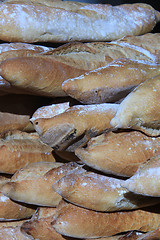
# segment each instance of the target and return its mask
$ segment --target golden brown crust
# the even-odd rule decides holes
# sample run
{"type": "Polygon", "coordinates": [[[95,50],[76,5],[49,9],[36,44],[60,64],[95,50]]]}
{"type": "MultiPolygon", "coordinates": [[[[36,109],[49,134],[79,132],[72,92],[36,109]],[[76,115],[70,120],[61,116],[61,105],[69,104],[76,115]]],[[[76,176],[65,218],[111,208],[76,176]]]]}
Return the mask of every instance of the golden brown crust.
{"type": "Polygon", "coordinates": [[[147,79],[155,76],[160,74],[160,66],[156,64],[152,64],[147,62],[129,59],[117,59],[105,66],[89,72],[81,76],[64,81],[62,85],[62,89],[70,96],[85,104],[91,104],[111,102],[115,102],[123,98],[137,86],[143,82],[147,79]]]}
{"type": "Polygon", "coordinates": [[[76,77],[80,75],[85,73],[86,71],[77,67],[73,67],[69,65],[63,63],[49,57],[41,56],[35,56],[33,57],[21,57],[9,59],[1,62],[0,67],[0,72],[1,76],[9,82],[14,88],[18,93],[24,92],[36,95],[40,95],[50,97],[67,96],[61,88],[63,81],[71,77],[76,77]]]}
{"type": "Polygon", "coordinates": [[[152,157],[160,153],[159,142],[160,144],[160,137],[153,138],[146,135],[141,132],[135,131],[124,131],[122,132],[108,132],[94,138],[90,139],[85,147],[80,147],[75,150],[76,156],[83,162],[93,168],[101,171],[105,173],[127,177],[132,176],[137,170],[140,165],[152,157]]]}
{"type": "Polygon", "coordinates": [[[40,136],[41,140],[51,146],[60,150],[68,147],[74,141],[79,137],[85,134],[91,137],[95,136],[110,128],[110,122],[114,115],[118,107],[118,104],[99,104],[95,105],[78,105],[71,107],[64,112],[52,118],[44,119],[38,119],[33,122],[35,129],[40,136]]]}
{"type": "Polygon", "coordinates": [[[78,207],[72,204],[63,203],[58,206],[56,216],[52,224],[53,224],[54,229],[58,232],[67,236],[77,237],[82,238],[94,238],[111,236],[118,233],[126,231],[136,230],[145,231],[150,231],[159,228],[159,221],[160,215],[156,205],[156,212],[152,209],[151,211],[143,210],[124,211],[107,213],[98,212],[78,207]]]}
{"type": "MultiPolygon", "coordinates": [[[[14,224],[15,223],[8,224],[5,222],[9,221],[25,219],[31,217],[32,215],[35,211],[36,207],[32,205],[22,204],[19,203],[11,200],[10,198],[6,196],[0,191],[0,219],[1,225],[0,223],[0,228],[2,228],[2,226],[7,227],[7,225],[10,226],[14,227],[19,225],[19,223],[18,222],[14,224]],[[4,224],[1,222],[4,221],[4,224]]],[[[10,181],[10,178],[5,177],[1,176],[0,181],[0,188],[1,190],[2,186],[10,181]]]]}
{"type": "Polygon", "coordinates": [[[155,76],[155,77],[148,79],[136,87],[121,103],[114,117],[111,121],[111,126],[117,128],[131,128],[140,130],[145,133],[151,136],[159,136],[160,132],[160,118],[159,114],[160,104],[159,98],[160,100],[160,75],[155,76]]]}
{"type": "Polygon", "coordinates": [[[153,205],[160,202],[159,198],[148,198],[131,193],[127,191],[122,187],[124,180],[117,179],[112,177],[105,176],[91,172],[87,172],[83,169],[79,168],[61,178],[56,182],[52,186],[55,191],[62,196],[62,198],[70,202],[79,206],[93,210],[107,212],[136,209],[144,207],[153,205]]]}
{"type": "MultiPolygon", "coordinates": [[[[24,234],[24,232],[31,236],[35,239],[44,240],[42,239],[49,240],[53,239],[56,240],[65,240],[66,238],[64,237],[60,234],[55,231],[51,224],[51,223],[54,219],[56,208],[39,208],[36,212],[31,219],[23,223],[22,227],[21,225],[21,230],[24,234]]],[[[70,238],[68,239],[69,240],[70,240],[70,238]]]]}
{"type": "Polygon", "coordinates": [[[10,132],[6,133],[6,136],[2,136],[0,140],[0,172],[4,173],[13,174],[18,170],[21,168],[26,166],[31,163],[38,162],[55,162],[55,159],[52,152],[54,150],[42,142],[39,138],[39,136],[29,133],[18,131],[12,131],[14,132],[10,132]]]}
{"type": "Polygon", "coordinates": [[[20,202],[24,202],[38,205],[43,206],[49,206],[53,207],[57,206],[57,205],[61,199],[60,195],[53,191],[52,186],[53,183],[63,176],[77,167],[77,163],[69,163],[66,165],[63,164],[58,162],[53,163],[45,162],[41,162],[37,163],[31,164],[26,167],[21,169],[14,174],[10,181],[4,185],[3,184],[2,191],[3,193],[13,199],[20,202]]]}
{"type": "Polygon", "coordinates": [[[143,49],[148,51],[153,54],[159,54],[160,52],[160,47],[159,43],[160,39],[160,33],[148,33],[143,35],[137,36],[125,36],[125,37],[118,40],[117,41],[116,43],[118,44],[118,43],[123,45],[124,43],[124,46],[136,46],[143,49]]]}
{"type": "Polygon", "coordinates": [[[36,110],[32,116],[33,117],[29,120],[32,122],[39,118],[50,118],[55,116],[63,112],[70,107],[69,104],[69,102],[65,102],[63,103],[59,103],[41,107],[36,110]]]}

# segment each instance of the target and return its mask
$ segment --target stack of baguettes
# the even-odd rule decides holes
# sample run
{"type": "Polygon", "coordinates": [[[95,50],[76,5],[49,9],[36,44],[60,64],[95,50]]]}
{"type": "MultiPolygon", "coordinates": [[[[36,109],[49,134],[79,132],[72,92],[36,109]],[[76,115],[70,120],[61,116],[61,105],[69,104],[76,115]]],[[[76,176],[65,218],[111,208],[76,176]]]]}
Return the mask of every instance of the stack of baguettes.
{"type": "Polygon", "coordinates": [[[0,2],[0,146],[0,239],[27,240],[31,239],[42,240],[87,240],[91,239],[112,240],[138,239],[145,240],[160,239],[160,100],[160,33],[152,33],[153,29],[160,20],[160,13],[149,5],[140,3],[112,6],[108,4],[90,4],[78,2],[66,2],[55,0],[8,0],[0,2]]]}

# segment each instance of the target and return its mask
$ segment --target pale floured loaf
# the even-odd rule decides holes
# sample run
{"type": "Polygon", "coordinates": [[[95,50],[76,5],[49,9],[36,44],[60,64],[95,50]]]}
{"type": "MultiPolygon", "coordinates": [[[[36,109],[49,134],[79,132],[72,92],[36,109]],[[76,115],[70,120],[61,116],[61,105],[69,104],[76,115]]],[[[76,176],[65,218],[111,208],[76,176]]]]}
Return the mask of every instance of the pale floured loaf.
{"type": "Polygon", "coordinates": [[[117,39],[127,35],[140,35],[151,31],[159,20],[160,18],[159,12],[155,10],[149,5],[141,3],[133,4],[125,4],[118,6],[112,6],[108,4],[91,4],[72,2],[66,2],[60,1],[52,3],[52,5],[48,6],[44,3],[39,4],[35,2],[13,2],[2,2],[0,6],[1,15],[0,22],[1,23],[0,28],[1,30],[0,39],[4,41],[14,42],[18,41],[19,42],[56,42],[85,41],[109,41],[117,39]]]}
{"type": "Polygon", "coordinates": [[[125,181],[122,185],[128,189],[128,190],[136,193],[139,194],[147,196],[159,197],[160,195],[159,175],[160,163],[160,155],[156,155],[158,156],[153,157],[146,162],[142,164],[134,175],[130,178],[125,181]]]}

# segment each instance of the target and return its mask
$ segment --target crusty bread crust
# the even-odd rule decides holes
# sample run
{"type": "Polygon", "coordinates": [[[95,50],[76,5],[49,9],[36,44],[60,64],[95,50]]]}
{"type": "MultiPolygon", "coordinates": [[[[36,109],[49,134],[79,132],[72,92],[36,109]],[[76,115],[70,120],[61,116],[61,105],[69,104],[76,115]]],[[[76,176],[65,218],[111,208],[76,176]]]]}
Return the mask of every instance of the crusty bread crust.
{"type": "Polygon", "coordinates": [[[92,4],[69,2],[57,1],[59,2],[53,2],[51,6],[34,2],[2,2],[0,5],[1,16],[0,21],[0,27],[2,30],[0,35],[0,39],[4,41],[15,42],[41,42],[46,41],[57,42],[86,41],[109,41],[117,39],[127,35],[140,35],[151,31],[160,18],[158,11],[155,11],[150,5],[138,3],[136,4],[125,4],[118,6],[112,6],[108,4],[92,4]]]}

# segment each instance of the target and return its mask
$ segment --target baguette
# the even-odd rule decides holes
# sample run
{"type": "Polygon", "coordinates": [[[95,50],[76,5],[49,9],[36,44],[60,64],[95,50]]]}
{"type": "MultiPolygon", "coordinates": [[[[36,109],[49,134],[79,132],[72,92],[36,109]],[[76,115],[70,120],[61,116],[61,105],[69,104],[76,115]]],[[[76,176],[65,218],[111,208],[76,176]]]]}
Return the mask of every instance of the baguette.
{"type": "Polygon", "coordinates": [[[160,198],[147,198],[139,195],[133,194],[127,191],[122,187],[124,180],[105,176],[91,172],[87,172],[82,169],[75,169],[73,172],[66,175],[53,184],[52,186],[55,191],[62,196],[62,198],[70,202],[79,206],[93,210],[107,212],[136,209],[148,206],[154,205],[160,202],[160,198]]]}
{"type": "MultiPolygon", "coordinates": [[[[42,45],[36,45],[24,43],[1,43],[0,46],[0,62],[1,62],[9,58],[29,56],[32,56],[38,54],[45,53],[54,49],[50,47],[40,46],[42,45]]],[[[9,92],[14,92],[14,88],[11,85],[11,84],[1,77],[0,78],[1,83],[0,88],[1,92],[3,93],[3,92],[7,94],[9,92]]]]}
{"type": "Polygon", "coordinates": [[[23,115],[10,113],[4,112],[0,112],[0,132],[4,132],[8,130],[19,130],[26,131],[28,132],[33,131],[33,127],[30,123],[30,115],[23,115]]]}
{"type": "Polygon", "coordinates": [[[15,58],[7,59],[1,62],[0,67],[0,75],[10,83],[14,88],[14,93],[23,93],[51,97],[62,97],[67,95],[64,92],[61,88],[63,81],[69,78],[76,77],[86,72],[86,70],[81,69],[77,66],[78,67],[73,67],[67,64],[57,61],[51,57],[41,56],[34,56],[32,57],[19,57],[15,58]]]}
{"type": "Polygon", "coordinates": [[[14,200],[21,202],[33,204],[43,206],[56,207],[60,200],[61,200],[61,196],[55,192],[54,192],[52,188],[52,184],[57,181],[57,180],[77,167],[76,163],[63,164],[59,162],[52,163],[50,162],[40,162],[31,164],[26,167],[21,169],[15,173],[9,182],[3,185],[1,189],[4,194],[14,200]]]}
{"type": "Polygon", "coordinates": [[[14,2],[2,2],[0,5],[1,18],[0,19],[0,28],[1,30],[0,39],[8,42],[52,42],[91,41],[109,41],[117,39],[127,35],[141,35],[151,31],[159,20],[160,16],[159,12],[147,4],[140,3],[134,4],[125,4],[118,6],[112,6],[108,4],[92,4],[72,2],[62,2],[64,1],[53,2],[49,7],[45,3],[27,2],[14,2]]]}
{"type": "Polygon", "coordinates": [[[107,213],[99,212],[78,207],[72,204],[62,203],[61,201],[57,210],[55,219],[52,224],[54,229],[59,233],[68,236],[82,238],[97,238],[110,236],[127,231],[135,230],[144,231],[151,231],[157,229],[159,226],[159,217],[160,219],[159,208],[156,206],[155,208],[148,210],[141,210],[123,211],[107,213]]]}
{"type": "Polygon", "coordinates": [[[1,135],[3,136],[0,139],[0,172],[2,173],[13,174],[18,170],[21,168],[26,166],[31,163],[38,162],[55,162],[55,159],[53,155],[53,149],[41,141],[36,133],[29,133],[18,131],[11,131],[1,135]]]}
{"type": "Polygon", "coordinates": [[[130,178],[125,181],[122,185],[130,191],[135,192],[135,193],[147,196],[151,196],[158,197],[160,196],[159,175],[160,159],[160,155],[156,155],[158,156],[153,157],[149,160],[141,165],[135,174],[130,178]]]}
{"type": "MultiPolygon", "coordinates": [[[[61,88],[62,83],[66,80],[70,78],[74,78],[79,76],[89,71],[96,69],[100,67],[105,66],[109,63],[118,58],[128,58],[136,60],[142,60],[147,61],[153,63],[159,63],[159,55],[156,54],[156,52],[151,53],[152,48],[148,50],[144,48],[135,45],[129,44],[125,44],[122,42],[113,42],[109,43],[103,42],[95,42],[93,43],[73,43],[65,44],[48,52],[43,52],[40,56],[34,55],[31,57],[20,56],[13,59],[6,59],[2,64],[1,74],[6,81],[8,85],[2,86],[4,87],[0,89],[10,92],[19,93],[17,94],[24,93],[37,94],[51,96],[62,96],[66,95],[61,88]]],[[[153,35],[153,42],[155,42],[155,37],[153,35]]],[[[157,52],[159,48],[157,43],[157,52]]]]}
{"type": "Polygon", "coordinates": [[[148,136],[142,133],[143,132],[133,131],[128,132],[122,131],[124,132],[113,132],[103,133],[102,135],[92,138],[88,142],[86,146],[75,149],[75,153],[78,158],[84,163],[89,166],[93,168],[101,171],[104,173],[116,175],[126,177],[131,177],[137,170],[140,165],[145,162],[152,157],[160,154],[160,137],[154,138],[148,136]]]}
{"type": "MultiPolygon", "coordinates": [[[[34,212],[35,212],[36,208],[35,206],[31,205],[24,204],[20,204],[16,202],[11,200],[10,198],[6,196],[1,192],[1,188],[5,183],[9,182],[10,179],[6,178],[0,178],[0,219],[1,223],[2,221],[6,222],[7,221],[20,220],[25,219],[31,217],[34,212]]],[[[0,225],[0,230],[2,227],[0,223],[0,225]]],[[[4,225],[5,227],[5,222],[4,225]]],[[[10,225],[12,225],[11,223],[10,225]]]]}
{"type": "Polygon", "coordinates": [[[74,141],[85,134],[87,134],[92,137],[97,135],[110,128],[110,122],[114,115],[118,107],[118,104],[104,104],[98,105],[79,105],[71,107],[64,112],[52,118],[44,119],[38,119],[33,122],[35,129],[39,135],[41,140],[45,143],[57,150],[58,149],[59,151],[68,147],[74,141]]]}
{"type": "Polygon", "coordinates": [[[160,74],[160,65],[156,64],[152,64],[147,62],[129,59],[118,59],[105,66],[89,72],[76,78],[69,79],[63,82],[62,89],[70,96],[85,104],[93,104],[109,102],[115,102],[120,100],[127,96],[129,92],[131,92],[134,88],[147,79],[155,76],[160,74]]]}
{"type": "Polygon", "coordinates": [[[117,128],[131,128],[139,130],[151,136],[158,136],[160,133],[160,128],[159,130],[160,122],[160,117],[159,113],[160,105],[159,98],[160,100],[160,75],[155,76],[155,77],[148,79],[135,88],[120,104],[118,109],[114,117],[111,121],[110,123],[112,127],[117,128]]]}
{"type": "MultiPolygon", "coordinates": [[[[54,219],[56,208],[49,208],[41,207],[37,209],[37,211],[33,215],[31,219],[23,223],[21,227],[21,231],[24,233],[27,233],[30,237],[31,235],[34,239],[43,240],[52,240],[50,239],[57,240],[65,240],[67,239],[65,237],[55,231],[51,224],[51,223],[54,219]]],[[[72,238],[68,238],[67,240],[77,240],[73,238],[72,238]]]]}

